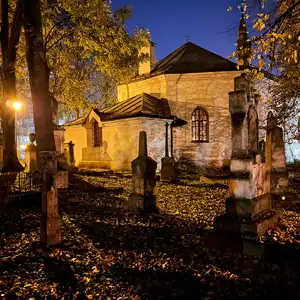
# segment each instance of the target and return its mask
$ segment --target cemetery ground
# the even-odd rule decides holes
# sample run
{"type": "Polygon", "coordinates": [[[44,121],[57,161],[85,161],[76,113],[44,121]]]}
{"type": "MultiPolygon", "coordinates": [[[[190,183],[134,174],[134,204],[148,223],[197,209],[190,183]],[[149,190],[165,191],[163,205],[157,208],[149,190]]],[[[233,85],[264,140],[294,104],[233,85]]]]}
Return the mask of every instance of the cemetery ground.
{"type": "Polygon", "coordinates": [[[196,180],[187,180],[177,184],[157,183],[157,201],[159,212],[148,217],[134,215],[127,207],[128,196],[131,191],[131,177],[121,174],[101,173],[86,175],[75,175],[68,189],[60,191],[59,197],[62,244],[56,247],[44,247],[39,244],[39,233],[40,211],[39,201],[32,198],[13,204],[11,214],[0,216],[0,299],[238,299],[275,299],[281,297],[285,299],[300,299],[300,281],[299,277],[300,263],[300,202],[287,200],[279,201],[274,205],[283,212],[283,218],[278,227],[269,230],[263,240],[273,246],[267,257],[260,258],[244,256],[238,253],[230,253],[205,249],[204,238],[208,231],[212,229],[214,217],[224,213],[228,189],[225,182],[216,186],[201,184],[196,180]]]}

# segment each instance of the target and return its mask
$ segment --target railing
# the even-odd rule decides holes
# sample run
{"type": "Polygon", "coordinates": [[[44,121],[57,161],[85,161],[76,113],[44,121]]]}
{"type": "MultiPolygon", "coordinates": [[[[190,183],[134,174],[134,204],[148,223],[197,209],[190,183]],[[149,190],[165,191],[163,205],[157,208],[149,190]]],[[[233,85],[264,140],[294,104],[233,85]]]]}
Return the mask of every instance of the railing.
{"type": "Polygon", "coordinates": [[[28,173],[23,171],[18,173],[14,182],[10,187],[10,193],[15,193],[13,194],[19,193],[34,192],[38,192],[41,190],[41,186],[40,182],[38,178],[38,174],[36,173],[28,173]]]}

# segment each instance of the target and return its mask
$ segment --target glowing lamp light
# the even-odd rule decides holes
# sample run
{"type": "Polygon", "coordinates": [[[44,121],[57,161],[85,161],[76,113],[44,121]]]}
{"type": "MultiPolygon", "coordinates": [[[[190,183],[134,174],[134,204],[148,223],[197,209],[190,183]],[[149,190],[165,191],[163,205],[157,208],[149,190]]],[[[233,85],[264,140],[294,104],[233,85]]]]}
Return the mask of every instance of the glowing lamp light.
{"type": "Polygon", "coordinates": [[[26,149],[26,146],[27,145],[24,144],[20,145],[20,147],[23,151],[24,150],[26,149]]]}
{"type": "Polygon", "coordinates": [[[15,110],[18,111],[20,110],[22,105],[21,106],[21,102],[14,102],[12,105],[15,110]]]}
{"type": "Polygon", "coordinates": [[[282,200],[285,200],[285,196],[282,196],[282,200]]]}

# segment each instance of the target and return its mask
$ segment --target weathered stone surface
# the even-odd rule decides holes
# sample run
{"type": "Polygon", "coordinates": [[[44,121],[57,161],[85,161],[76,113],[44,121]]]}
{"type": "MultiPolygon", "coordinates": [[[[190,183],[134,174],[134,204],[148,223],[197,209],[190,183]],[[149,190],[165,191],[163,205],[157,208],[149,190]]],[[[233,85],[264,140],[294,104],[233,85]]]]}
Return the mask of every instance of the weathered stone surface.
{"type": "Polygon", "coordinates": [[[234,78],[234,90],[237,91],[244,91],[248,94],[250,90],[249,80],[247,79],[247,75],[244,73],[242,73],[241,76],[238,76],[234,78]]]}
{"type": "Polygon", "coordinates": [[[69,172],[67,171],[58,171],[54,178],[55,182],[55,187],[58,189],[68,188],[69,182],[69,172]]]}
{"type": "Polygon", "coordinates": [[[266,147],[265,152],[266,150],[266,157],[267,171],[271,185],[270,188],[272,193],[280,193],[288,191],[288,173],[286,167],[285,147],[284,143],[283,132],[282,128],[278,127],[273,124],[271,127],[270,123],[267,132],[266,147]]]}
{"type": "Polygon", "coordinates": [[[271,208],[271,198],[269,192],[258,197],[250,199],[242,198],[228,198],[226,201],[226,211],[227,213],[236,215],[241,216],[250,216],[252,217],[261,212],[270,210],[271,208]]]}
{"type": "Polygon", "coordinates": [[[176,175],[175,162],[173,158],[171,157],[165,157],[163,158],[162,159],[161,177],[161,181],[165,181],[174,182],[176,181],[176,175]]]}
{"type": "Polygon", "coordinates": [[[60,243],[60,218],[58,212],[58,194],[57,189],[55,185],[55,177],[57,174],[57,159],[58,153],[55,151],[41,151],[40,155],[42,187],[42,212],[40,232],[41,236],[41,242],[47,245],[55,245],[60,243]]]}
{"type": "Polygon", "coordinates": [[[247,111],[247,95],[245,91],[241,90],[239,91],[234,91],[229,93],[229,110],[231,114],[245,114],[247,111]]]}
{"type": "Polygon", "coordinates": [[[140,212],[145,212],[147,213],[156,210],[156,199],[155,195],[156,177],[156,173],[157,163],[153,159],[148,156],[147,145],[147,136],[145,131],[141,131],[139,135],[139,155],[132,163],[132,192],[129,197],[128,205],[133,209],[140,212]]]}
{"type": "Polygon", "coordinates": [[[215,218],[214,223],[214,228],[224,233],[228,233],[232,232],[241,233],[242,237],[254,239],[258,238],[264,234],[270,227],[274,226],[278,222],[281,217],[281,214],[277,212],[272,210],[268,210],[260,213],[254,216],[242,216],[231,214],[226,213],[222,215],[215,218]]]}
{"type": "Polygon", "coordinates": [[[250,159],[231,159],[230,167],[230,171],[236,173],[246,172],[250,172],[253,165],[253,159],[249,158],[250,159]]]}
{"type": "Polygon", "coordinates": [[[249,137],[249,152],[254,154],[258,153],[258,115],[256,109],[253,105],[251,105],[248,112],[248,117],[249,137]]]}
{"type": "Polygon", "coordinates": [[[208,243],[214,243],[213,239],[222,236],[217,246],[220,248],[236,248],[245,253],[258,255],[263,253],[263,245],[259,243],[259,238],[272,226],[278,222],[279,218],[279,214],[272,210],[270,191],[270,177],[268,173],[271,150],[267,154],[266,163],[262,163],[262,157],[258,154],[258,118],[255,99],[249,91],[247,97],[250,103],[246,105],[247,110],[246,119],[243,114],[239,114],[239,119],[236,121],[234,109],[231,111],[233,128],[232,133],[232,144],[233,151],[230,169],[233,175],[229,180],[230,192],[229,190],[230,197],[226,202],[226,213],[214,219],[215,230],[208,239],[208,243]],[[237,176],[240,174],[245,174],[248,176],[237,176]],[[259,249],[259,251],[253,251],[253,249],[259,249]],[[224,235],[227,238],[223,239],[224,235]]]}
{"type": "Polygon", "coordinates": [[[40,238],[41,242],[47,245],[56,245],[60,243],[60,218],[58,212],[58,196],[57,189],[51,186],[50,189],[46,189],[43,186],[42,197],[42,211],[40,231],[40,238]]]}

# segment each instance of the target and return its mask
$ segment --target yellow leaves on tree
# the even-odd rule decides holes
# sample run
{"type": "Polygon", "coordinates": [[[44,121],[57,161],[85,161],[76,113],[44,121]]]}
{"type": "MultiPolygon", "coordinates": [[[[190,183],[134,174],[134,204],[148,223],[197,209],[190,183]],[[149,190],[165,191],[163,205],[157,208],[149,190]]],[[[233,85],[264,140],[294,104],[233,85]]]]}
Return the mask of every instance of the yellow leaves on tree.
{"type": "Polygon", "coordinates": [[[262,19],[263,18],[258,18],[253,26],[253,28],[257,30],[258,31],[260,31],[264,29],[265,28],[265,24],[262,19]]]}

